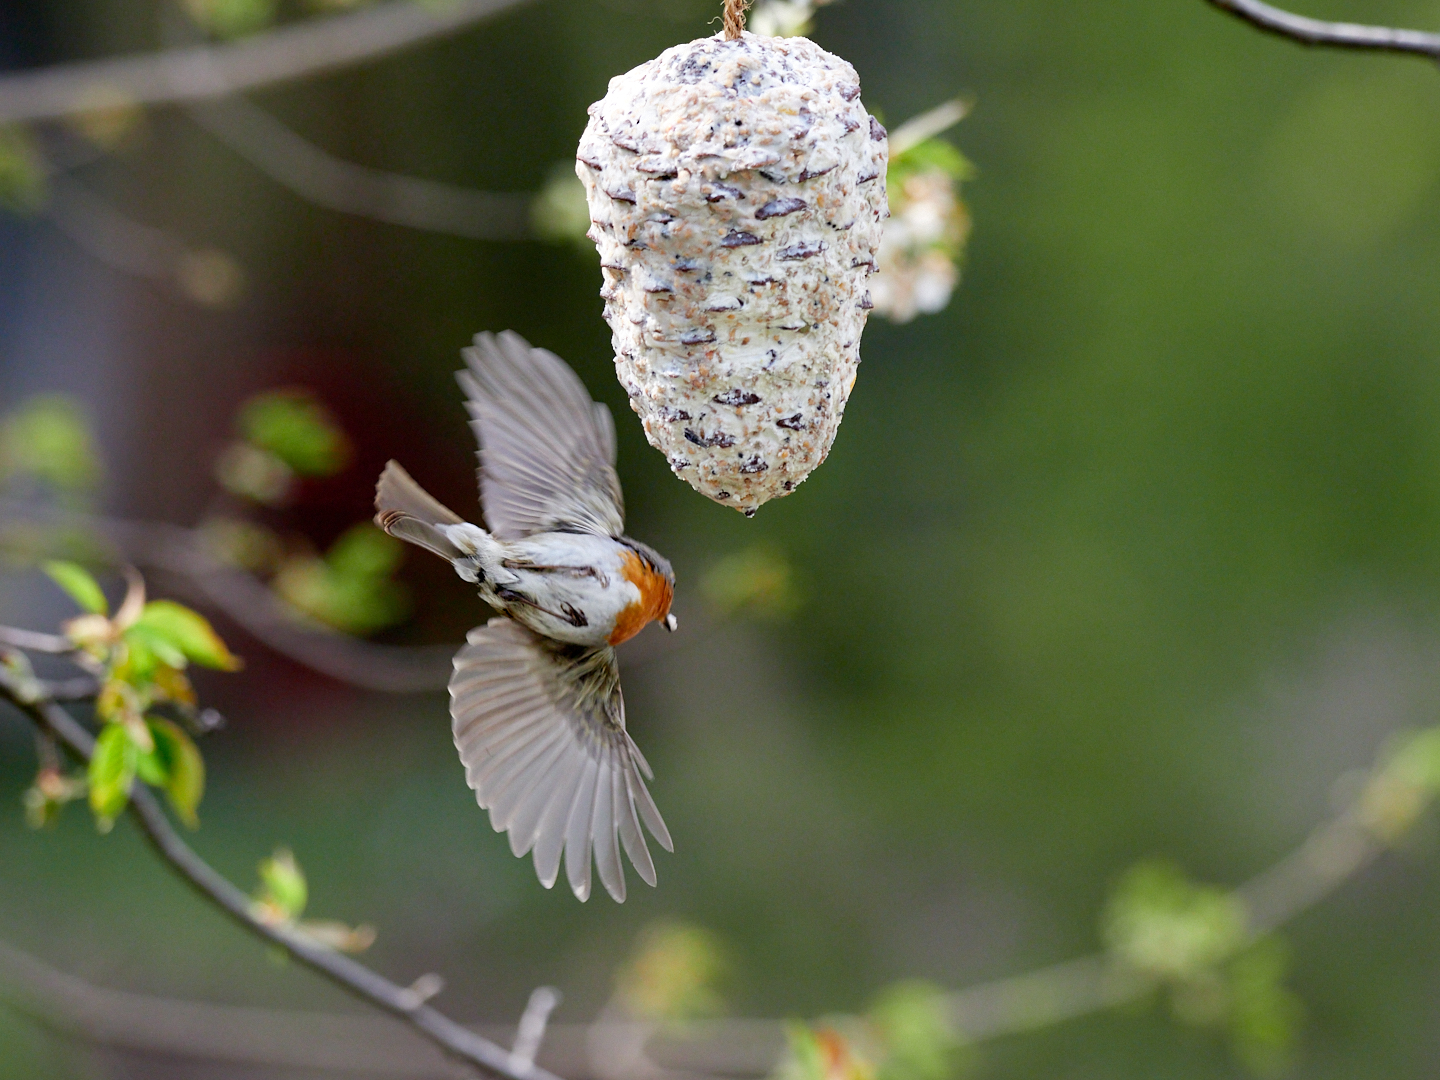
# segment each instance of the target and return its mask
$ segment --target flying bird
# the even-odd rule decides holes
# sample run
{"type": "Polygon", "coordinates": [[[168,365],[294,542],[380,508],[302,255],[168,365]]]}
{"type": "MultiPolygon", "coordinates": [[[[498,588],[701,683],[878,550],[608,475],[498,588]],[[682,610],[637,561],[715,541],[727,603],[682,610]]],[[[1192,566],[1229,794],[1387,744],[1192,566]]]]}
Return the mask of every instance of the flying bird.
{"type": "Polygon", "coordinates": [[[479,481],[485,528],[471,524],[429,495],[394,460],[388,463],[377,484],[376,523],[388,533],[444,557],[499,615],[468,634],[449,683],[453,735],[469,784],[496,831],[506,831],[517,858],[531,852],[540,883],[553,887],[563,853],[569,885],[582,902],[591,894],[591,851],[600,880],[617,903],[627,895],[620,844],[643,880],[653,886],[657,877],[640,823],[670,852],[672,840],[644,782],[654,774],[627,730],[615,648],[654,621],[673,631],[674,576],[669,562],[650,547],[624,535],[623,499],[617,473],[614,423],[607,407],[591,400],[581,380],[559,357],[506,332],[479,335],[463,353],[467,368],[457,373],[479,446],[479,481]]]}

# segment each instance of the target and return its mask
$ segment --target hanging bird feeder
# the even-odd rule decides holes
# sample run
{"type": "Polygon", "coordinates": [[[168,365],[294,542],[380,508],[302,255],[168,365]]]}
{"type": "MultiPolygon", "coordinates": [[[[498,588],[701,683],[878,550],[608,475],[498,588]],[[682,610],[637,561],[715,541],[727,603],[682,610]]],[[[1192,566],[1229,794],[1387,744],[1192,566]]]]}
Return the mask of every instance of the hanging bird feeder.
{"type": "Polygon", "coordinates": [[[612,80],[605,98],[593,105],[576,157],[604,275],[605,316],[611,328],[618,375],[651,443],[665,454],[674,472],[711,499],[751,515],[762,503],[792,491],[829,453],[856,377],[861,336],[871,304],[865,280],[872,273],[886,215],[887,132],[861,105],[858,76],[850,64],[803,38],[772,38],[744,32],[740,4],[730,2],[723,34],[680,45],[612,80]]]}

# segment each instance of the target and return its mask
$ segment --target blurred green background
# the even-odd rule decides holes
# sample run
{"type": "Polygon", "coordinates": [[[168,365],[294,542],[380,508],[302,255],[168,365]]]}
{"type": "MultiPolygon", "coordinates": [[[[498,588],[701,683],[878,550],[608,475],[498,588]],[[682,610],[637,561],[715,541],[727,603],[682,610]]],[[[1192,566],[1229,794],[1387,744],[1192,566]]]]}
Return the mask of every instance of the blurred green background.
{"type": "MultiPolygon", "coordinates": [[[[963,92],[977,108],[950,136],[979,167],[965,194],[975,221],[960,288],[947,310],[902,326],[871,320],[858,383],[832,456],[804,486],[748,521],[690,491],[647,445],[613,375],[595,257],[572,246],[451,239],[311,209],[170,110],[153,109],[129,144],[90,168],[89,183],[135,217],[235,255],[249,283],[241,301],[218,312],[103,268],[41,217],[0,220],[0,406],[41,391],[73,394],[96,420],[109,471],[100,502],[112,512],[191,524],[212,499],[211,467],[246,396],[279,384],[312,386],[354,440],[354,462],[284,513],[321,549],[365,513],[372,477],[391,455],[461,511],[473,511],[472,445],[451,373],[473,332],[511,328],[568,359],[616,415],[630,530],[675,561],[683,626],[674,648],[626,668],[629,726],[657,772],[653,792],[677,841],[654,891],[635,883],[624,906],[544,891],[475,807],[451,748],[444,697],[361,694],[279,659],[217,615],[248,671],[200,677],[201,695],[231,719],[205,746],[212,776],[196,847],[243,886],[278,842],[293,846],[309,873],[314,913],[378,926],[370,961],[402,981],[435,969],[449,980],[441,1005],[460,1017],[511,1019],[537,982],[563,989],[562,1019],[593,1016],[641,927],[665,915],[711,928],[726,945],[726,1001],[738,1015],[801,1016],[861,1008],[887,982],[915,975],[955,988],[1095,950],[1106,891],[1138,859],[1167,856],[1201,879],[1236,884],[1284,853],[1328,812],[1335,778],[1367,764],[1390,731],[1434,722],[1440,688],[1440,75],[1422,61],[1307,51],[1251,31],[1196,0],[847,0],[820,11],[813,38],[860,70],[866,104],[893,123],[963,92]],[[760,543],[790,562],[800,601],[782,618],[684,622],[707,568],[760,543]]],[[[254,99],[334,153],[367,164],[496,191],[536,191],[572,148],[608,78],[708,29],[720,5],[698,0],[538,0],[454,37],[352,70],[256,94],[254,99]]],[[[35,770],[28,729],[0,713],[0,936],[101,985],[218,1001],[351,1009],[348,999],[304,971],[267,964],[264,949],[197,902],[145,852],[127,823],[102,838],[78,807],[52,832],[26,829],[19,801],[35,770]]],[[[1440,1070],[1440,851],[1423,835],[1290,927],[1294,989],[1307,1009],[1292,1075],[1430,1077],[1440,1070]]],[[[987,1078],[1203,1078],[1245,1075],[1220,1038],[1143,1009],[1094,1017],[981,1047],[973,1065],[987,1078]]],[[[106,0],[34,0],[0,17],[12,66],[154,48],[157,6],[106,0]]],[[[480,612],[449,573],[410,555],[403,570],[415,613],[385,641],[456,641],[480,612]]],[[[0,576],[0,621],[50,630],[68,608],[36,574],[0,576]]],[[[55,1075],[45,1036],[0,1011],[0,1078],[55,1075]]],[[[1308,14],[1436,28],[1436,3],[1316,1],[1308,14]]]]}

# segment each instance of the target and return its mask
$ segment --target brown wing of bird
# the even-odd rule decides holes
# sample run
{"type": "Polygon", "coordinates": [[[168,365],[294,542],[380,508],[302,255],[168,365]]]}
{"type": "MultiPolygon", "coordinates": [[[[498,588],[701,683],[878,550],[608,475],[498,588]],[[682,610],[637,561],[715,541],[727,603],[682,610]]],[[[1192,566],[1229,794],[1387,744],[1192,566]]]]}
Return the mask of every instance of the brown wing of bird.
{"type": "Polygon", "coordinates": [[[622,902],[627,891],[619,851],[621,843],[639,875],[653,887],[656,871],[640,826],[641,821],[666,850],[674,850],[670,835],[644,783],[651,769],[626,731],[618,668],[613,649],[568,646],[537,636],[508,618],[497,618],[469,633],[466,646],[457,654],[450,686],[454,740],[480,807],[488,809],[494,829],[507,832],[516,857],[532,851],[537,875],[547,889],[556,881],[563,849],[568,882],[582,902],[591,892],[591,850],[599,877],[612,898],[622,902]]]}
{"type": "Polygon", "coordinates": [[[540,532],[562,530],[620,536],[624,529],[623,497],[615,467],[616,447],[613,419],[605,405],[594,402],[573,370],[555,354],[533,347],[514,332],[480,333],[463,353],[468,367],[456,376],[465,393],[479,447],[481,496],[487,528],[500,539],[516,539],[540,532]]]}

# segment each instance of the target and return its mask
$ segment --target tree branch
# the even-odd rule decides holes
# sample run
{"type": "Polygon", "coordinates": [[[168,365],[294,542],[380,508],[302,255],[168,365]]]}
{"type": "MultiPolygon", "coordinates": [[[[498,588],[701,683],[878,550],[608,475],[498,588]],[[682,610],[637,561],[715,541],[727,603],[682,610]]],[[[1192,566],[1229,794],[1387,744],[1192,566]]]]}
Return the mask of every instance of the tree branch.
{"type": "Polygon", "coordinates": [[[109,103],[159,104],[205,100],[333,70],[369,60],[451,33],[521,3],[525,0],[456,0],[443,4],[396,1],[366,10],[303,22],[230,43],[168,50],[150,54],[88,62],[66,63],[0,77],[0,122],[50,119],[91,110],[109,103]]]}
{"type": "Polygon", "coordinates": [[[1440,60],[1440,34],[1370,25],[1323,21],[1297,15],[1256,0],[1207,0],[1214,6],[1264,31],[1308,45],[1417,54],[1440,60]]]}
{"type": "Polygon", "coordinates": [[[390,646],[357,639],[303,619],[263,583],[247,573],[221,562],[211,553],[196,530],[177,525],[86,514],[54,507],[0,499],[0,518],[26,519],[77,528],[97,533],[114,545],[120,560],[144,568],[176,575],[204,600],[221,611],[269,648],[318,672],[363,689],[397,693],[442,691],[448,683],[455,646],[390,646]]]}
{"type": "MultiPolygon", "coordinates": [[[[477,1067],[488,1074],[514,1080],[559,1080],[550,1073],[532,1064],[519,1068],[509,1051],[471,1031],[417,999],[413,992],[392,982],[354,960],[322,946],[293,928],[264,923],[251,916],[251,899],[201,859],[176,832],[148,787],[135,781],[128,808],[148,841],[165,862],[201,895],[249,932],[262,937],[356,996],[406,1021],[450,1054],[477,1067]]],[[[31,717],[38,728],[51,734],[77,758],[87,762],[95,748],[95,738],[63,708],[48,698],[30,698],[15,691],[5,673],[0,669],[0,695],[31,717]]]]}
{"type": "Polygon", "coordinates": [[[531,234],[529,209],[533,196],[528,193],[492,193],[367,167],[338,158],[321,149],[248,100],[238,97],[188,107],[187,113],[201,127],[270,178],[316,206],[392,224],[472,239],[504,241],[527,239],[531,234]]]}

